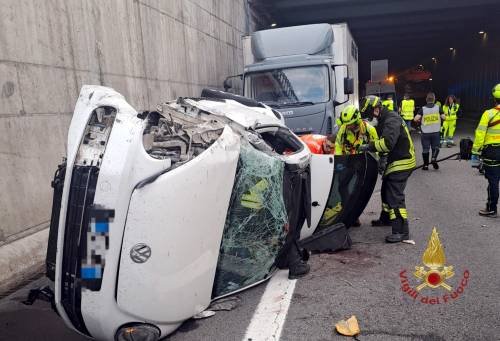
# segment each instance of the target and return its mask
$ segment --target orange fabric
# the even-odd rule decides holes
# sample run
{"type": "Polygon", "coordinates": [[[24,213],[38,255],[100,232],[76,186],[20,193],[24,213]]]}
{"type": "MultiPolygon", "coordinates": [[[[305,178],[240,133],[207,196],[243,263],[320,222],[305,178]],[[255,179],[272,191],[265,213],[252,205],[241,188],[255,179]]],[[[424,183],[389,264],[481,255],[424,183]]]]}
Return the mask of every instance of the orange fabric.
{"type": "MultiPolygon", "coordinates": [[[[328,141],[327,136],[316,134],[308,134],[300,136],[300,138],[308,147],[313,154],[327,154],[325,151],[325,145],[331,145],[331,141],[328,141]]],[[[333,147],[330,147],[331,152],[329,153],[333,154],[335,150],[333,147]]]]}

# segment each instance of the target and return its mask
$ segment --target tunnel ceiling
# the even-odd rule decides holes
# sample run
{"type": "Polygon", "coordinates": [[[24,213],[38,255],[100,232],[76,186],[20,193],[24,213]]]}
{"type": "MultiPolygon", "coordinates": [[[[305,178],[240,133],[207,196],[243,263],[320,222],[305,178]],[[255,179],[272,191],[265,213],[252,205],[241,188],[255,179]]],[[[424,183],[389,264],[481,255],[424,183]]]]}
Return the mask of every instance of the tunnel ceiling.
{"type": "Polygon", "coordinates": [[[279,27],[319,23],[332,23],[347,22],[358,44],[360,53],[360,81],[369,79],[369,60],[389,58],[390,72],[398,72],[429,60],[433,57],[450,53],[450,47],[468,49],[476,41],[482,39],[478,31],[485,31],[492,44],[500,35],[500,0],[418,0],[413,1],[403,0],[248,0],[252,4],[268,14],[268,18],[279,27]]]}

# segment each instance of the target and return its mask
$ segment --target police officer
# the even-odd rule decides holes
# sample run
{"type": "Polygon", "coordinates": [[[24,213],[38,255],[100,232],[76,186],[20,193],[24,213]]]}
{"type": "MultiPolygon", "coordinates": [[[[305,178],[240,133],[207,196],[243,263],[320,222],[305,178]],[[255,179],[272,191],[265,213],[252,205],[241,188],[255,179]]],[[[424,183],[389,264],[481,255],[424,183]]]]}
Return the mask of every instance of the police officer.
{"type": "Polygon", "coordinates": [[[402,100],[400,109],[401,115],[403,119],[406,123],[408,128],[411,128],[411,122],[413,121],[414,117],[415,106],[415,102],[412,98],[411,100],[409,94],[405,94],[403,100],[402,100]]]}
{"type": "Polygon", "coordinates": [[[420,123],[421,125],[421,131],[422,155],[424,163],[423,170],[428,170],[429,162],[429,151],[432,147],[432,157],[431,162],[435,170],[439,169],[439,166],[437,162],[437,157],[440,150],[440,135],[441,123],[445,116],[440,111],[440,107],[434,104],[435,98],[435,94],[431,92],[427,94],[426,99],[427,105],[421,108],[415,117],[415,122],[420,123]]]}
{"type": "Polygon", "coordinates": [[[379,139],[359,148],[362,150],[383,153],[386,155],[387,165],[383,174],[381,191],[382,199],[382,211],[379,220],[373,221],[371,225],[378,226],[386,225],[389,222],[392,227],[392,234],[386,237],[386,242],[391,243],[400,242],[409,239],[409,227],[404,192],[408,178],[416,164],[415,152],[412,140],[407,127],[400,115],[383,107],[379,97],[371,95],[362,99],[360,105],[360,111],[363,116],[368,116],[377,120],[376,128],[379,139]]]}
{"type": "Polygon", "coordinates": [[[488,181],[488,195],[486,208],[479,211],[479,215],[489,217],[497,217],[497,207],[499,196],[500,168],[500,83],[493,88],[492,92],[495,102],[495,107],[484,112],[482,116],[475,132],[475,138],[472,151],[471,163],[473,167],[479,167],[479,155],[483,160],[484,172],[485,176],[488,181]]]}

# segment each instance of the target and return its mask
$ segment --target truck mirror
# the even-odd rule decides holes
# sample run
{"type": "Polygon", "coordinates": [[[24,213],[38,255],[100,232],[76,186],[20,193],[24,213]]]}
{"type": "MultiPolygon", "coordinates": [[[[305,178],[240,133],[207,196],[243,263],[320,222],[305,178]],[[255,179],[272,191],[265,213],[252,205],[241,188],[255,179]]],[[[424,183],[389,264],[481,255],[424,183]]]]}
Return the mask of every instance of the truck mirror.
{"type": "Polygon", "coordinates": [[[354,94],[354,80],[353,78],[345,77],[344,80],[344,94],[348,95],[353,94],[354,94]]]}
{"type": "Polygon", "coordinates": [[[233,87],[232,82],[232,81],[229,77],[224,80],[223,85],[224,89],[226,92],[233,87]]]}

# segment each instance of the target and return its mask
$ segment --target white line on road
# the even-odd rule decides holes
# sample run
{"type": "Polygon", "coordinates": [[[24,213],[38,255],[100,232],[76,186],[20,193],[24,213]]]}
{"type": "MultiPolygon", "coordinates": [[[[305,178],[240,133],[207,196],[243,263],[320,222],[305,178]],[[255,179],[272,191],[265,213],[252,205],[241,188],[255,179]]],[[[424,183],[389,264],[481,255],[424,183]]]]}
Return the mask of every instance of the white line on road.
{"type": "Polygon", "coordinates": [[[267,285],[266,289],[247,329],[243,341],[279,341],[282,330],[296,284],[296,280],[288,280],[288,270],[280,270],[272,277],[267,285]]]}

